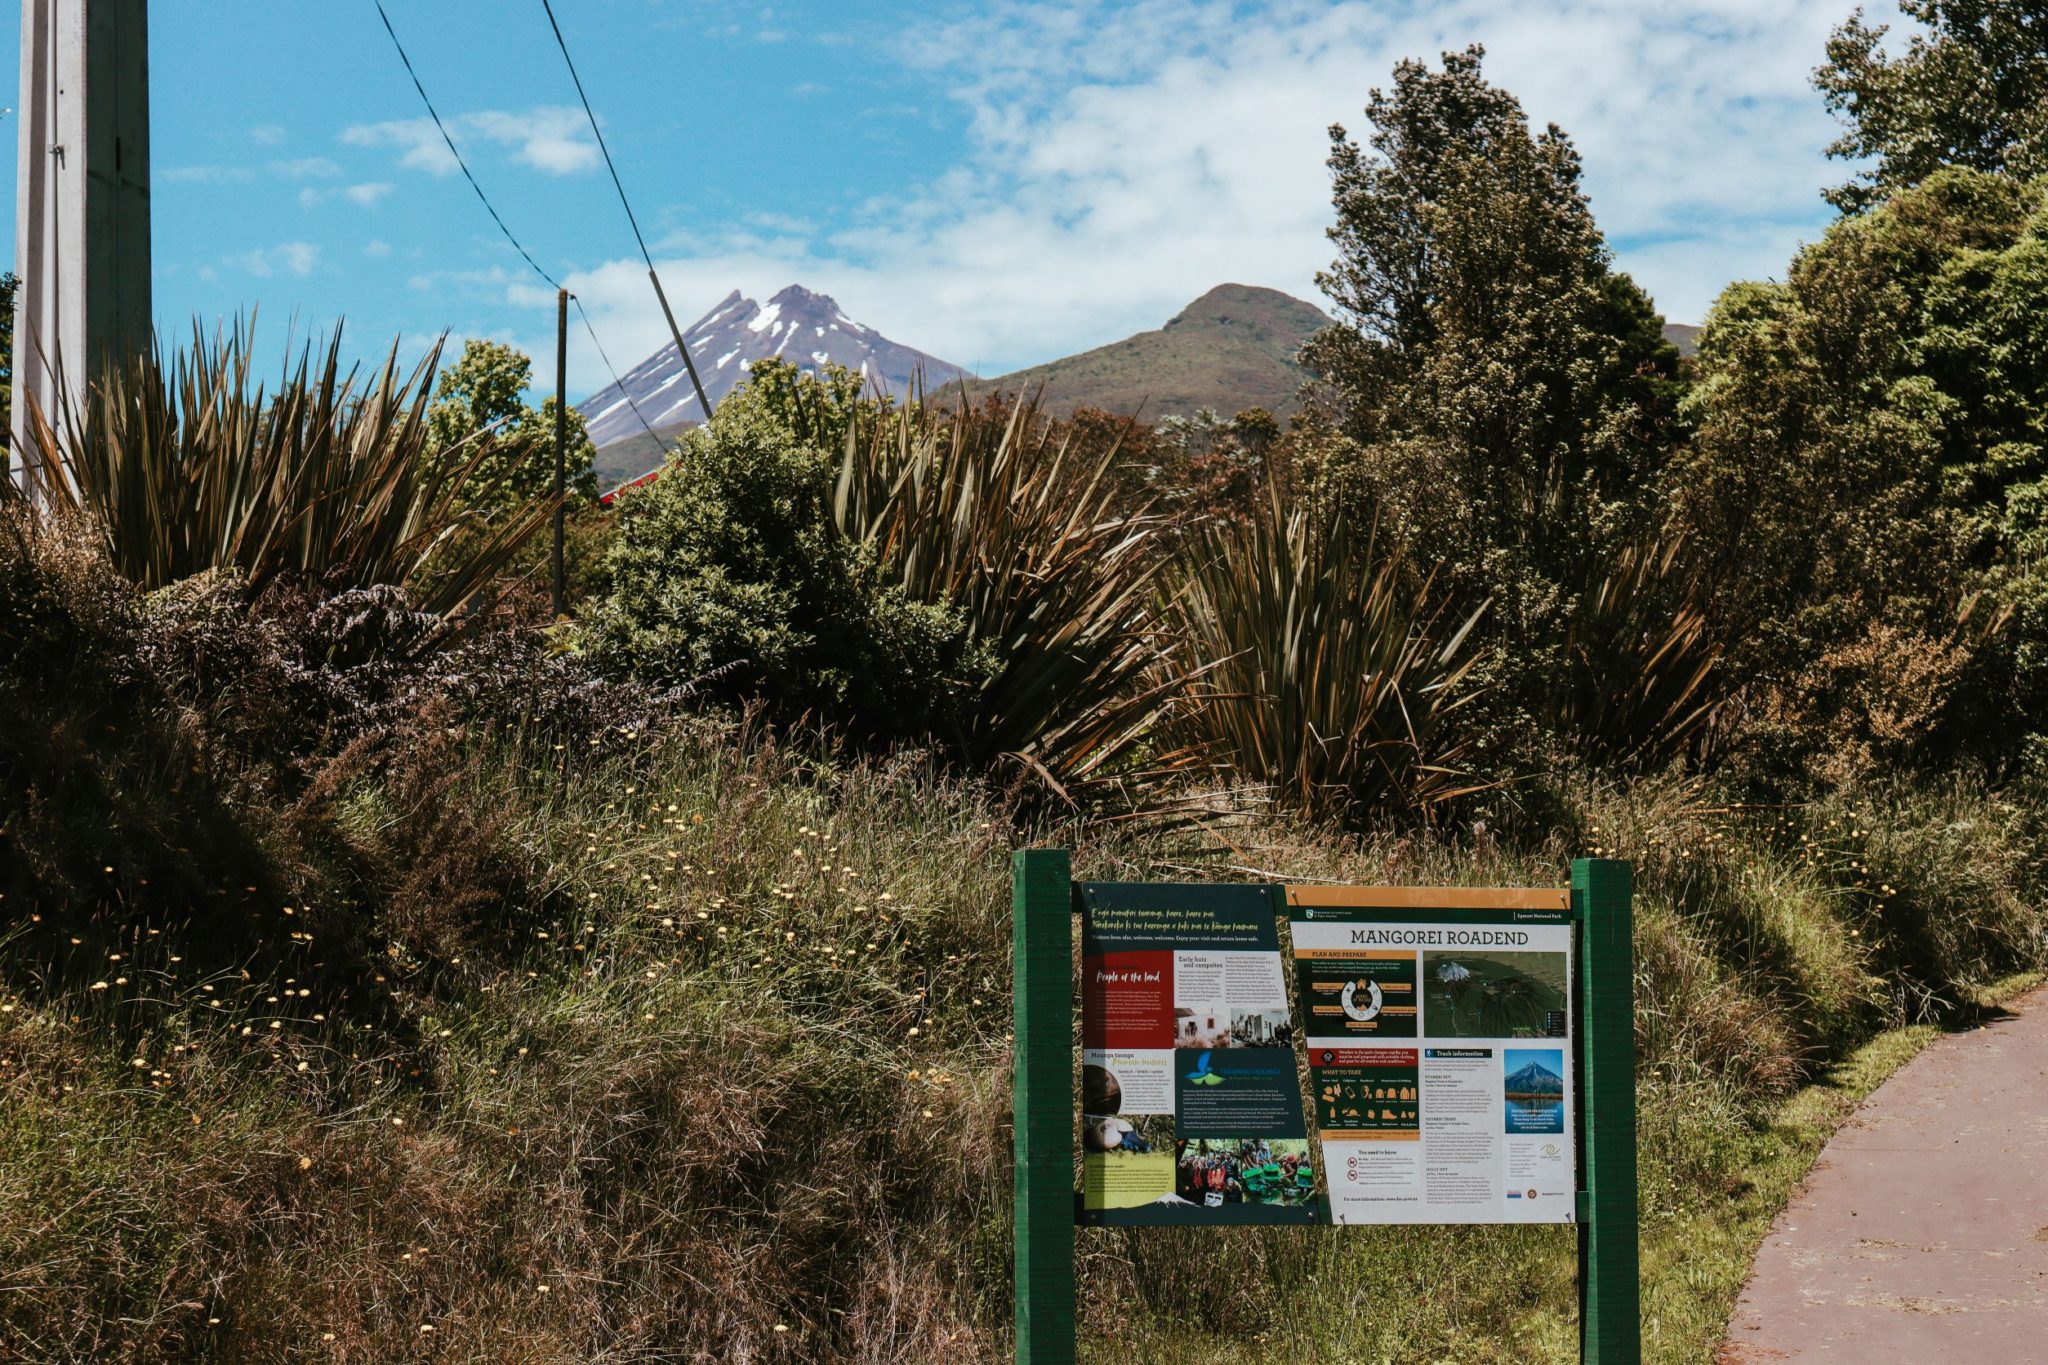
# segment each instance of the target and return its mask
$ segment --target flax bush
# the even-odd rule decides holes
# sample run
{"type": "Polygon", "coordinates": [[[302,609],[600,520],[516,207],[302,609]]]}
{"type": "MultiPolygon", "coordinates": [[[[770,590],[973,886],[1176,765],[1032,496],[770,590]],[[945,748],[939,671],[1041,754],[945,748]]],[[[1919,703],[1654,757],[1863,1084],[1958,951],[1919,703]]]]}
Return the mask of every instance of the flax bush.
{"type": "Polygon", "coordinates": [[[435,446],[427,419],[438,344],[406,375],[398,366],[397,343],[367,377],[342,367],[340,328],[319,349],[310,341],[286,366],[274,393],[252,382],[251,342],[240,325],[210,338],[196,326],[188,349],[173,352],[160,342],[110,371],[78,404],[29,415],[27,465],[40,498],[90,518],[115,569],[143,587],[158,588],[208,570],[236,571],[256,592],[285,579],[326,589],[404,584],[422,610],[447,617],[485,596],[552,511],[552,499],[521,501],[493,521],[478,510],[492,494],[474,474],[488,440],[465,459],[463,442],[435,446]]]}

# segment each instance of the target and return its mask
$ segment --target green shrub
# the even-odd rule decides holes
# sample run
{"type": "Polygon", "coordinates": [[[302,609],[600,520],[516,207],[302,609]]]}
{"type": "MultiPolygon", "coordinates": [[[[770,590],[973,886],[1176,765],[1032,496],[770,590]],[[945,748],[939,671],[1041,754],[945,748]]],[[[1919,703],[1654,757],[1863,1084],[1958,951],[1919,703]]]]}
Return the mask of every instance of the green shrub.
{"type": "Polygon", "coordinates": [[[767,698],[785,718],[807,712],[877,741],[931,742],[970,768],[1018,762],[1072,798],[1077,784],[1122,778],[1180,681],[1163,663],[1154,606],[1160,519],[1119,508],[1114,439],[1086,449],[1076,429],[1047,421],[1031,403],[947,412],[862,398],[852,375],[801,375],[786,365],[764,364],[679,451],[660,480],[627,496],[607,566],[610,593],[586,621],[585,645],[610,668],[669,685],[715,674],[726,696],[767,698]]]}
{"type": "Polygon", "coordinates": [[[1644,540],[1616,547],[1591,569],[1595,579],[1575,595],[1575,611],[1565,636],[1565,665],[1547,689],[1546,721],[1590,760],[1625,766],[1658,767],[1694,749],[1725,701],[1720,645],[1691,595],[1681,538],[1662,541],[1644,540]]]}
{"type": "Polygon", "coordinates": [[[587,619],[583,639],[594,657],[609,668],[668,686],[719,674],[717,686],[730,696],[763,696],[788,716],[808,712],[871,736],[917,735],[950,730],[958,693],[979,677],[983,667],[960,617],[942,603],[922,603],[882,580],[872,551],[836,531],[830,513],[836,461],[761,405],[728,402],[710,425],[690,434],[657,481],[622,497],[618,534],[606,560],[610,591],[587,619]]]}
{"type": "Polygon", "coordinates": [[[2040,184],[1952,166],[1868,211],[1840,220],[1794,258],[1780,283],[1729,285],[1700,333],[1699,382],[1685,403],[1697,434],[1668,471],[1668,507],[1702,564],[1703,603],[1744,692],[1739,709],[1752,741],[1744,758],[1764,789],[1797,796],[1883,775],[1974,766],[2008,779],[2048,733],[2040,512],[2048,493],[2048,451],[2040,422],[2048,397],[2042,318],[2048,295],[2048,195],[2040,184]]]}
{"type": "Polygon", "coordinates": [[[1080,423],[1052,423],[1028,402],[947,413],[910,409],[849,436],[835,489],[833,516],[841,532],[875,557],[885,581],[904,598],[956,616],[984,668],[957,694],[954,730],[945,737],[956,755],[979,767],[1019,760],[1072,795],[1075,784],[1163,774],[1174,766],[1155,753],[1144,774],[1133,774],[1127,759],[1154,735],[1164,707],[1179,695],[1185,678],[1166,661],[1155,611],[1156,578],[1163,565],[1160,518],[1123,509],[1114,473],[1123,445],[1115,433],[1098,442],[1080,423]]]}
{"type": "Polygon", "coordinates": [[[1834,792],[1811,807],[1808,856],[1828,873],[1852,923],[1879,959],[1895,1017],[1915,1020],[1939,1017],[1971,1000],[1976,989],[2004,974],[2039,967],[2048,957],[2041,907],[2048,898],[2048,830],[2030,793],[1992,794],[1966,776],[1928,784],[1872,784],[1834,792]]]}
{"type": "Polygon", "coordinates": [[[437,651],[417,651],[416,639],[443,626],[388,587],[314,596],[277,586],[252,603],[235,574],[205,574],[144,594],[109,567],[96,529],[75,514],[44,514],[17,504],[0,508],[0,710],[13,719],[0,733],[0,981],[15,973],[68,982],[104,977],[141,942],[176,936],[191,971],[265,971],[285,959],[305,978],[340,983],[364,1012],[386,995],[379,970],[396,944],[424,963],[456,958],[481,924],[546,902],[551,893],[497,831],[504,807],[501,770],[481,768],[461,742],[473,733],[559,755],[560,766],[597,760],[671,716],[646,690],[600,681],[581,659],[550,653],[536,632],[488,631],[437,651]],[[317,938],[317,966],[298,960],[317,938]],[[351,823],[367,807],[377,819],[351,823]]]}
{"type": "MultiPolygon", "coordinates": [[[[1660,1330],[1646,1358],[1677,1363],[1709,1356],[1761,1233],[1825,1135],[1825,1122],[1787,1128],[1785,1098],[1887,1022],[1892,1000],[1946,973],[1962,998],[2026,943],[2043,880],[2039,805],[1965,789],[1815,810],[1731,811],[1698,778],[1558,779],[1556,828],[1344,834],[1256,815],[1160,829],[1122,821],[1020,826],[983,785],[916,754],[831,763],[760,728],[699,719],[648,729],[633,712],[596,705],[572,655],[535,663],[529,634],[493,635],[421,663],[377,659],[374,602],[342,618],[268,619],[202,583],[145,597],[104,568],[92,540],[0,538],[0,702],[31,723],[0,730],[0,884],[6,908],[47,922],[0,939],[0,1353],[30,1359],[416,1358],[430,1325],[438,1354],[545,1362],[621,1357],[902,1362],[1004,1359],[1008,1294],[1008,850],[1017,843],[1073,844],[1082,874],[1205,879],[1247,875],[1380,884],[1555,885],[1575,853],[1635,860],[1645,1293],[1660,1330]],[[329,735],[259,724],[261,696],[323,667],[329,735]],[[1935,958],[1894,952],[1871,897],[1889,883],[1954,941],[1935,958]]],[[[1097,1353],[1248,1365],[1273,1358],[1573,1360],[1571,1230],[1420,1228],[1372,1256],[1314,1229],[1096,1235],[1076,1312],[1097,1353]],[[1197,1294],[1174,1267],[1220,1247],[1238,1271],[1197,1294]],[[1371,1311],[1289,1315],[1302,1294],[1371,1311]]]]}
{"type": "Polygon", "coordinates": [[[1363,820],[1391,812],[1430,816],[1442,803],[1476,789],[1460,768],[1465,746],[1447,720],[1473,694],[1461,689],[1476,657],[1464,647],[1480,612],[1456,620],[1434,607],[1429,583],[1412,584],[1399,554],[1379,551],[1371,533],[1355,534],[1343,519],[1307,505],[1287,510],[1278,484],[1269,484],[1258,510],[1244,522],[1209,522],[1187,543],[1168,607],[1169,626],[1186,659],[1203,662],[1190,705],[1174,712],[1165,733],[1219,763],[1226,780],[1252,785],[1310,820],[1363,820]]]}

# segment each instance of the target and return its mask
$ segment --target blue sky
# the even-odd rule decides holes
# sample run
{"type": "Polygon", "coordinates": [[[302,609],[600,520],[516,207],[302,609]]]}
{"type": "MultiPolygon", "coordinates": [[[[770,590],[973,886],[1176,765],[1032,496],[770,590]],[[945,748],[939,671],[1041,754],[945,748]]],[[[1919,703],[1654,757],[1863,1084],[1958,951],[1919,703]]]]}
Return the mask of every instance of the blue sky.
{"type": "MultiPolygon", "coordinates": [[[[1362,129],[1361,106],[1399,58],[1485,42],[1490,76],[1521,96],[1533,121],[1562,124],[1583,151],[1594,208],[1618,255],[1673,319],[1696,321],[1729,279],[1773,276],[1831,217],[1817,191],[1844,173],[1820,154],[1834,128],[1806,78],[1849,0],[1501,0],[1436,3],[935,3],[906,7],[665,0],[555,0],[563,24],[682,323],[737,286],[760,298],[793,280],[834,295],[850,315],[906,343],[991,375],[1157,326],[1191,298],[1225,279],[1272,286],[1318,301],[1312,275],[1328,258],[1327,125],[1362,129]]],[[[370,351],[402,333],[411,351],[441,331],[497,337],[551,355],[553,296],[498,235],[434,135],[369,0],[155,0],[151,13],[156,309],[164,328],[260,306],[266,336],[347,320],[354,347],[370,351]]],[[[666,332],[537,0],[385,0],[420,74],[488,192],[539,262],[581,296],[621,371],[659,345],[666,332]]],[[[571,348],[571,394],[580,398],[607,378],[585,339],[571,348]]],[[[17,71],[18,10],[0,29],[0,70],[17,71]]]]}

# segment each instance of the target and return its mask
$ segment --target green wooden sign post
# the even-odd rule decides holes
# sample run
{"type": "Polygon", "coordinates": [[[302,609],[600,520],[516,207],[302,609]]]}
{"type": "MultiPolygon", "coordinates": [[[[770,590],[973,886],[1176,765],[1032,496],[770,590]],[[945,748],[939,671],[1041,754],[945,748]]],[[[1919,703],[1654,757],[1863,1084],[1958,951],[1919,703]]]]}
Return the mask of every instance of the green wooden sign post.
{"type": "Polygon", "coordinates": [[[1581,1193],[1579,1216],[1581,1357],[1592,1365],[1638,1365],[1641,1355],[1635,1090],[1631,865],[1623,860],[1579,859],[1571,867],[1572,902],[1578,928],[1580,1089],[1581,1193]]]}
{"type": "Polygon", "coordinates": [[[1022,1365],[1071,1365],[1075,1358],[1073,1037],[1074,973],[1072,958],[1073,895],[1069,854],[1066,850],[1038,849],[1013,852],[1014,1124],[1015,1141],[1014,1280],[1016,1360],[1022,1365]]]}
{"type": "MultiPolygon", "coordinates": [[[[1073,1060],[1074,1020],[1073,934],[1074,892],[1067,851],[1022,850],[1013,855],[1014,1103],[1015,1144],[1014,1289],[1017,1365],[1072,1365],[1076,1352],[1073,1060]]],[[[1586,1365],[1639,1365],[1641,1356],[1633,1009],[1632,893],[1630,864],[1619,860],[1581,859],[1571,866],[1571,902],[1576,930],[1579,1172],[1578,1206],[1581,1355],[1586,1365]]]]}

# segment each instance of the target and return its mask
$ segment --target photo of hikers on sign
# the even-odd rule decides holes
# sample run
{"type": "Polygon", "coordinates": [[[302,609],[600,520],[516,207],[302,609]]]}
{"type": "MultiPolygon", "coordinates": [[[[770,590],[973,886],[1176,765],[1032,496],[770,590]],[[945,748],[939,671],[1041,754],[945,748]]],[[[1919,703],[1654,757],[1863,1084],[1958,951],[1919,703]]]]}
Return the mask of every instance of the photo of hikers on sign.
{"type": "Polygon", "coordinates": [[[1306,1139],[1244,1138],[1198,1138],[1179,1141],[1176,1168],[1176,1194],[1184,1201],[1213,1208],[1228,1204],[1255,1203],[1293,1206],[1311,1201],[1316,1195],[1316,1180],[1306,1139]]]}

